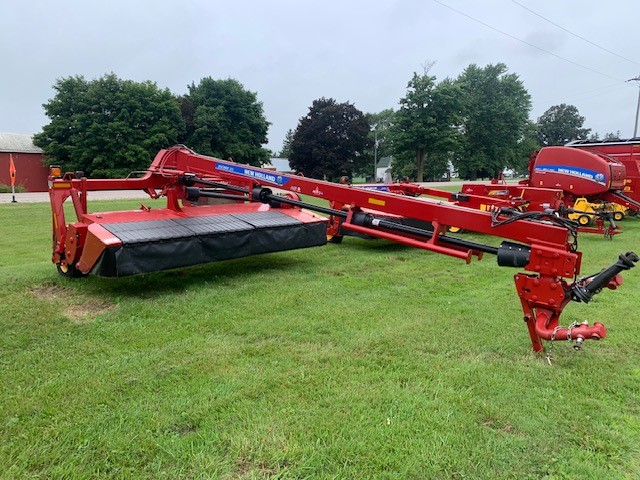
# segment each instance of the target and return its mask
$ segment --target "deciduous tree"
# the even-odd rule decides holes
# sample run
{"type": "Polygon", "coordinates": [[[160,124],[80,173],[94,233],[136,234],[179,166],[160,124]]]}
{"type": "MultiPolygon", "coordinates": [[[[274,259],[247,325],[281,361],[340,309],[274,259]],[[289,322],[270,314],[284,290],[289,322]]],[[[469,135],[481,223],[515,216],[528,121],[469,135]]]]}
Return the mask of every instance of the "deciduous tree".
{"type": "Polygon", "coordinates": [[[456,148],[459,135],[458,125],[460,120],[461,93],[458,85],[448,79],[436,84],[436,76],[429,76],[427,67],[422,75],[415,73],[408,83],[406,96],[400,100],[400,109],[395,113],[392,134],[394,157],[393,171],[395,175],[415,177],[419,183],[426,178],[440,178],[447,170],[449,153],[456,148]]]}
{"type": "Polygon", "coordinates": [[[603,141],[613,141],[620,140],[621,138],[621,134],[619,130],[614,133],[615,132],[609,132],[605,133],[603,137],[603,141]]]}
{"type": "Polygon", "coordinates": [[[367,118],[371,126],[370,136],[370,143],[373,145],[376,141],[377,143],[378,158],[393,155],[391,136],[391,130],[393,126],[396,112],[392,109],[386,109],[376,113],[371,113],[367,114],[367,118]]]}
{"type": "Polygon", "coordinates": [[[375,175],[376,168],[375,163],[384,157],[393,156],[391,137],[391,129],[394,121],[395,113],[393,109],[386,109],[376,113],[367,113],[366,115],[371,127],[369,134],[369,148],[366,149],[364,154],[367,159],[367,165],[361,173],[367,176],[375,175]]]}
{"type": "Polygon", "coordinates": [[[360,172],[364,167],[365,158],[363,154],[368,144],[369,123],[365,115],[352,104],[348,103],[338,103],[333,99],[322,98],[314,101],[307,115],[300,119],[291,143],[289,162],[292,168],[310,177],[322,179],[336,180],[342,176],[352,177],[354,172],[360,172]]]}
{"type": "Polygon", "coordinates": [[[192,84],[188,86],[189,93],[180,99],[181,107],[186,125],[186,132],[182,142],[200,153],[221,158],[231,157],[237,162],[259,166],[268,162],[271,153],[261,146],[267,143],[267,134],[269,123],[264,116],[262,103],[257,100],[257,94],[246,90],[241,83],[234,79],[218,80],[207,77],[201,80],[198,85],[192,84]]]}
{"type": "Polygon", "coordinates": [[[523,133],[523,135],[519,141],[515,150],[515,155],[512,161],[508,161],[505,165],[519,174],[527,174],[530,157],[532,152],[540,149],[540,145],[537,141],[537,127],[535,123],[528,121],[523,133]]]}
{"type": "Polygon", "coordinates": [[[88,82],[83,76],[68,77],[58,80],[53,87],[56,95],[43,106],[50,122],[42,131],[34,136],[34,143],[42,148],[49,162],[62,164],[66,170],[81,170],[93,176],[120,177],[126,175],[132,171],[146,169],[158,150],[176,143],[184,125],[176,99],[167,89],[159,89],[156,84],[149,81],[143,83],[119,79],[114,73],[88,82]]]}
{"type": "Polygon", "coordinates": [[[582,128],[585,120],[583,116],[579,115],[579,111],[575,106],[562,103],[562,104],[550,107],[537,121],[538,134],[537,138],[539,143],[543,146],[564,145],[573,140],[583,140],[588,138],[591,129],[582,128]]]}
{"type": "Polygon", "coordinates": [[[463,137],[462,148],[454,163],[461,178],[473,180],[480,177],[495,177],[508,165],[514,163],[518,157],[518,147],[524,136],[531,104],[529,94],[516,74],[508,74],[506,65],[500,63],[482,68],[475,65],[468,66],[456,81],[464,94],[463,137]]]}

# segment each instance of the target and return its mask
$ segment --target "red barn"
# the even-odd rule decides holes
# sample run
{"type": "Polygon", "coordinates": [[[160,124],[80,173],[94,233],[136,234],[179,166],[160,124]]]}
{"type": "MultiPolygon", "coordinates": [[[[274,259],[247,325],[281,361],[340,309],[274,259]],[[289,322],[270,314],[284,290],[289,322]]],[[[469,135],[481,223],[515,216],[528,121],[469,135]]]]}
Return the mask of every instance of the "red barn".
{"type": "Polygon", "coordinates": [[[48,169],[43,162],[43,150],[33,145],[32,134],[0,133],[0,184],[10,185],[10,173],[9,169],[10,155],[12,155],[16,171],[16,186],[21,185],[29,192],[48,191],[47,185],[48,169]]]}

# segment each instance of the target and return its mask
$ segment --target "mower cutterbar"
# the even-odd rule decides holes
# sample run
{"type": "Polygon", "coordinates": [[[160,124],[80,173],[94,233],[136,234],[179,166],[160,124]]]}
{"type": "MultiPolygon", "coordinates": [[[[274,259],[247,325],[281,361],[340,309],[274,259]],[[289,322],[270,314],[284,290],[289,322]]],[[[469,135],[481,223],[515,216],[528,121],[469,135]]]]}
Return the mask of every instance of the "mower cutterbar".
{"type": "Polygon", "coordinates": [[[521,268],[528,272],[515,274],[515,282],[534,351],[543,350],[542,340],[571,340],[579,347],[585,339],[601,340],[607,333],[602,323],[589,326],[586,322],[565,327],[560,326],[559,316],[569,301],[587,302],[605,287],[615,290],[621,283],[620,271],[632,268],[639,259],[632,251],[622,255],[612,266],[596,275],[579,279],[581,253],[576,250],[576,224],[545,212],[521,212],[514,208],[494,208],[486,212],[454,203],[369,190],[271,171],[199,155],[184,147],[175,147],[159,152],[143,178],[122,180],[89,180],[68,175],[62,178],[51,178],[50,187],[54,232],[53,261],[63,274],[92,273],[108,276],[129,275],[269,252],[324,244],[327,238],[338,240],[348,232],[383,239],[460,258],[469,263],[474,255],[495,254],[499,265],[521,268]],[[86,203],[88,190],[143,189],[153,198],[167,196],[167,207],[160,209],[143,208],[129,212],[88,213],[86,203]],[[447,235],[450,226],[507,239],[497,247],[447,235]],[[68,197],[72,200],[78,219],[77,223],[65,224],[63,204],[68,197]],[[300,194],[327,200],[328,208],[301,201],[300,194]],[[328,215],[328,219],[317,217],[305,209],[328,215]],[[281,189],[284,194],[274,194],[269,187],[281,189]]]}
{"type": "Polygon", "coordinates": [[[143,178],[118,180],[89,180],[85,178],[75,179],[68,175],[61,179],[50,179],[50,197],[53,209],[53,261],[64,276],[92,274],[105,277],[119,277],[165,270],[260,254],[322,245],[326,243],[326,218],[289,206],[278,208],[263,204],[245,202],[246,198],[226,192],[220,194],[228,197],[215,205],[193,203],[183,198],[184,186],[176,182],[178,177],[164,177],[160,171],[149,171],[143,178]],[[167,196],[167,208],[150,208],[143,206],[139,210],[92,213],[87,212],[87,191],[113,189],[144,189],[153,198],[167,196]],[[74,204],[77,221],[66,225],[63,204],[69,197],[74,204]]]}

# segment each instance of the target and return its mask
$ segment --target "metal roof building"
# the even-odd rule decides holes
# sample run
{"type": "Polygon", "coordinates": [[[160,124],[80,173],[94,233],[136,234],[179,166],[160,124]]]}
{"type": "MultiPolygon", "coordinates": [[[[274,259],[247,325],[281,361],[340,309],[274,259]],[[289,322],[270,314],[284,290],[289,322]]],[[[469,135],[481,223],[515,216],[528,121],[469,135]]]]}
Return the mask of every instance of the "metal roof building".
{"type": "Polygon", "coordinates": [[[41,154],[43,153],[42,149],[33,144],[33,134],[6,133],[0,132],[0,152],[15,153],[37,153],[41,154]]]}
{"type": "Polygon", "coordinates": [[[20,186],[30,192],[41,191],[47,191],[47,184],[48,168],[43,161],[44,156],[43,150],[33,144],[33,134],[28,134],[8,133],[0,132],[0,183],[6,185],[10,185],[10,175],[9,171],[10,157],[12,157],[16,168],[16,186],[20,186]]]}

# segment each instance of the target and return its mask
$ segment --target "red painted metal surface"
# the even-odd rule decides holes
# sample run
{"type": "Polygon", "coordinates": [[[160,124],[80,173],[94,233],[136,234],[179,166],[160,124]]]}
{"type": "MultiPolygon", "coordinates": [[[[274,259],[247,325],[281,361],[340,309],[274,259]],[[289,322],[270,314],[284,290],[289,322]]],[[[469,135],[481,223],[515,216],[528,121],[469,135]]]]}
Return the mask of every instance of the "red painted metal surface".
{"type": "MultiPolygon", "coordinates": [[[[53,262],[89,272],[103,250],[118,240],[102,226],[106,220],[137,223],[141,218],[162,220],[177,217],[218,214],[239,209],[267,209],[288,199],[295,201],[303,194],[326,200],[330,206],[327,234],[338,235],[350,231],[452,256],[470,262],[473,256],[481,258],[484,253],[496,253],[500,265],[520,267],[528,272],[515,274],[516,286],[534,350],[542,350],[541,340],[564,340],[579,341],[603,338],[607,332],[599,323],[591,327],[585,324],[561,327],[558,320],[562,311],[571,300],[588,301],[599,289],[588,292],[578,280],[582,255],[576,250],[575,233],[566,223],[552,221],[551,217],[522,216],[510,208],[509,215],[493,208],[491,212],[456,204],[448,198],[444,201],[341,185],[296,175],[281,173],[199,155],[183,147],[176,147],[159,152],[142,179],[106,180],[73,179],[69,174],[60,179],[51,179],[50,195],[52,204],[54,237],[53,262]],[[91,190],[142,189],[154,198],[167,197],[167,207],[162,209],[90,214],[87,210],[87,197],[91,190]],[[214,185],[230,196],[243,192],[242,200],[226,205],[192,206],[191,184],[214,185]],[[520,243],[504,242],[498,248],[449,237],[447,226],[455,226],[471,231],[515,241],[520,243]],[[70,197],[79,221],[66,225],[62,203],[70,197]],[[407,219],[430,224],[431,230],[393,223],[387,219],[407,219]],[[269,187],[278,187],[281,197],[272,195],[269,187]]],[[[638,257],[629,252],[615,272],[632,267],[638,257]]],[[[556,192],[547,191],[550,201],[557,200],[556,192]]],[[[290,213],[299,216],[308,215],[294,208],[290,213]]]]}
{"type": "MultiPolygon", "coordinates": [[[[497,200],[508,201],[515,204],[517,208],[528,211],[543,211],[550,209],[569,213],[578,198],[583,197],[592,202],[613,201],[634,209],[633,204],[620,197],[620,193],[629,181],[624,164],[616,159],[597,151],[564,147],[546,147],[531,155],[529,166],[529,177],[516,185],[495,181],[487,184],[469,183],[462,186],[461,192],[482,197],[488,197],[497,204],[497,200]]],[[[600,234],[609,239],[623,231],[612,222],[605,226],[602,217],[597,217],[595,227],[580,226],[580,232],[600,234]]]]}
{"type": "Polygon", "coordinates": [[[528,185],[535,187],[562,189],[566,196],[591,198],[612,190],[619,190],[623,188],[625,180],[626,170],[623,164],[612,158],[594,151],[589,151],[564,147],[544,147],[533,158],[528,185]]]}
{"type": "MultiPolygon", "coordinates": [[[[236,185],[267,185],[298,194],[304,194],[327,200],[335,205],[341,205],[345,208],[367,208],[395,215],[433,222],[448,226],[462,226],[473,225],[470,229],[477,232],[529,243],[537,240],[532,235],[530,222],[516,222],[506,227],[495,227],[490,213],[424,198],[409,198],[385,192],[364,190],[360,188],[337,184],[295,175],[278,175],[271,171],[237,164],[222,160],[191,153],[185,149],[161,151],[151,165],[150,171],[178,175],[185,171],[201,175],[208,178],[228,181],[236,185]]],[[[539,229],[536,235],[541,243],[553,243],[568,249],[569,237],[565,229],[553,225],[539,224],[539,229]]]]}
{"type": "Polygon", "coordinates": [[[638,210],[640,199],[636,193],[640,187],[640,141],[636,146],[615,146],[607,144],[571,144],[571,146],[545,147],[532,155],[529,164],[529,177],[516,185],[501,184],[497,181],[486,184],[464,184],[461,192],[503,199],[527,199],[529,210],[557,209],[561,203],[570,208],[578,197],[586,197],[590,202],[613,201],[638,210]],[[620,193],[630,196],[630,202],[620,197],[620,193]]]}
{"type": "Polygon", "coordinates": [[[478,196],[486,199],[484,204],[491,205],[500,200],[508,202],[517,208],[521,208],[528,211],[544,211],[548,209],[557,210],[564,204],[564,196],[561,190],[549,188],[535,188],[523,185],[504,184],[488,183],[490,184],[466,183],[461,188],[461,193],[478,196]]]}
{"type": "MultiPolygon", "coordinates": [[[[48,189],[47,181],[48,175],[48,167],[43,164],[43,155],[39,153],[17,153],[12,153],[14,162],[16,169],[16,186],[23,186],[29,192],[46,192],[48,189]]],[[[9,169],[9,152],[0,152],[0,183],[6,185],[10,185],[9,169]]]]}
{"type": "MultiPolygon", "coordinates": [[[[620,189],[624,194],[637,202],[640,202],[640,139],[636,139],[616,141],[598,142],[577,141],[566,145],[569,147],[604,154],[623,164],[625,168],[625,180],[623,185],[620,189]]],[[[609,198],[607,199],[624,204],[619,197],[609,198]]],[[[630,204],[625,205],[635,210],[638,210],[638,205],[630,204]]]]}

